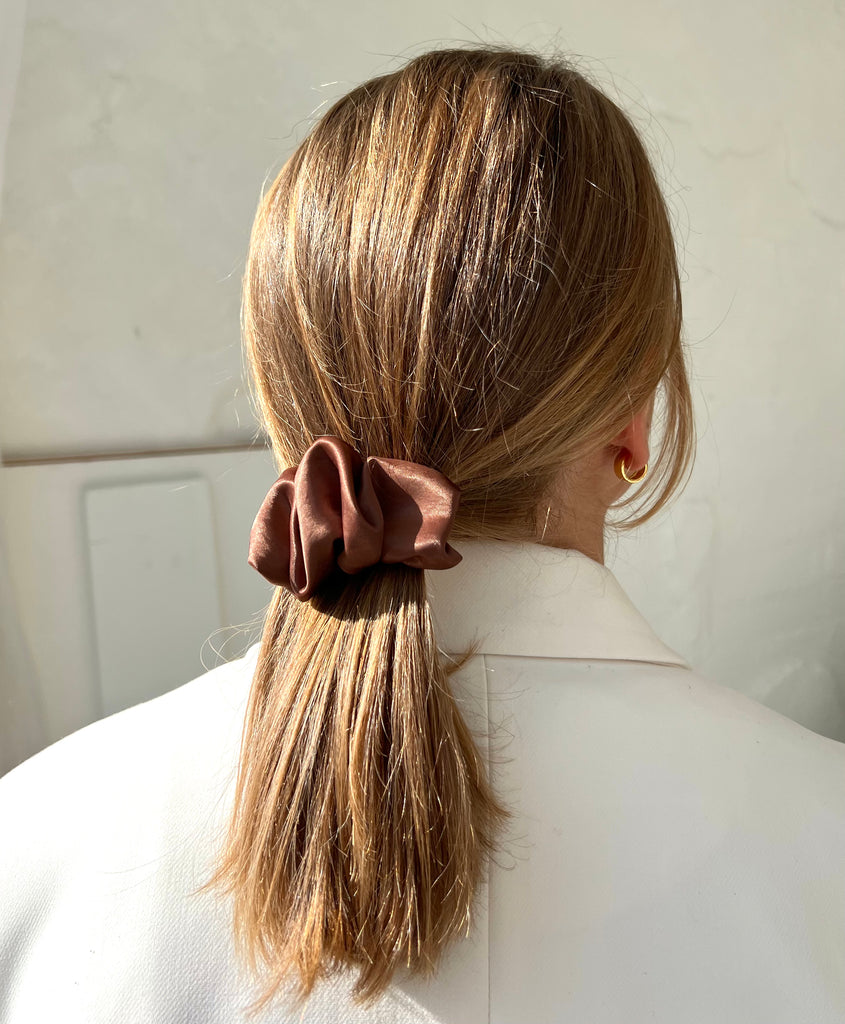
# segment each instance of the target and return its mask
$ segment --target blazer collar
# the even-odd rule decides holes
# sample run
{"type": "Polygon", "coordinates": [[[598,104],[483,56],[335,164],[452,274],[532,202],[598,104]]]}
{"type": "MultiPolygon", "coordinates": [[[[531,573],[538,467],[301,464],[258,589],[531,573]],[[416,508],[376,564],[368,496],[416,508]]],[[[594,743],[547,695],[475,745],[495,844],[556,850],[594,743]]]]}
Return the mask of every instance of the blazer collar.
{"type": "Polygon", "coordinates": [[[580,552],[533,543],[455,539],[463,560],[453,568],[425,573],[439,647],[449,653],[459,653],[480,639],[479,653],[586,660],[625,660],[691,668],[687,662],[659,639],[608,568],[580,552]]]}

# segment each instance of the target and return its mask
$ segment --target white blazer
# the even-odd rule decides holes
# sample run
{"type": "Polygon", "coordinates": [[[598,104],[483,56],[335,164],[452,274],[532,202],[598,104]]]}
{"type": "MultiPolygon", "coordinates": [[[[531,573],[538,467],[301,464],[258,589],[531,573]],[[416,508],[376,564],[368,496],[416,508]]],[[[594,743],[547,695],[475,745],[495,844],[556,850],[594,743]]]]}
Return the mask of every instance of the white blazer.
{"type": "MultiPolygon", "coordinates": [[[[480,636],[481,650],[453,681],[456,693],[475,731],[488,719],[496,789],[515,813],[504,847],[480,892],[472,934],[452,947],[435,979],[401,978],[375,1008],[362,1011],[349,1000],[351,978],[337,977],[318,989],[301,1017],[273,1008],[257,1020],[319,1024],[482,1024],[841,1024],[845,1019],[845,747],[697,674],[655,636],[607,568],[579,553],[536,545],[475,541],[455,544],[465,557],[455,569],[427,573],[442,648],[455,653],[480,636]]],[[[188,896],[206,877],[231,804],[243,713],[258,651],[255,644],[245,656],[156,699],[97,722],[39,752],[0,780],[0,1019],[7,1024],[234,1024],[259,990],[239,973],[229,932],[229,907],[213,896],[188,896]]]]}

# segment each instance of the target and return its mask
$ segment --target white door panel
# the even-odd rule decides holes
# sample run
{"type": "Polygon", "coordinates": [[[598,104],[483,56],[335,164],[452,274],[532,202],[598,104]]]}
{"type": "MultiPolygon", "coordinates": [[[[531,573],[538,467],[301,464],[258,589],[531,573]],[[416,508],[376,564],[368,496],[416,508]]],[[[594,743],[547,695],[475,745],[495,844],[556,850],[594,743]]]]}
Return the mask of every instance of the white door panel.
{"type": "MultiPolygon", "coordinates": [[[[277,474],[270,452],[262,450],[20,466],[4,469],[4,511],[3,530],[16,622],[6,625],[20,634],[29,656],[45,745],[111,712],[152,697],[192,679],[218,663],[238,656],[257,638],[272,589],[246,562],[251,522],[277,474]]],[[[22,760],[20,750],[0,750],[0,773],[22,760]]]]}
{"type": "Polygon", "coordinates": [[[222,624],[220,582],[210,486],[204,477],[189,477],[170,480],[90,487],[83,496],[102,715],[111,714],[174,688],[194,676],[198,649],[222,624]]]}

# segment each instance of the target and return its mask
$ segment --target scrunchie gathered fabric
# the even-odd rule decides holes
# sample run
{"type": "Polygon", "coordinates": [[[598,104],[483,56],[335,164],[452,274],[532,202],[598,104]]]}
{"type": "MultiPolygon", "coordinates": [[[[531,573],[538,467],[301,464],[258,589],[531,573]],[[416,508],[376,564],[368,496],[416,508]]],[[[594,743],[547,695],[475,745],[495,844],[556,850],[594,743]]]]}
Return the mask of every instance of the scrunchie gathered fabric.
{"type": "Polygon", "coordinates": [[[376,563],[400,563],[423,569],[447,569],[459,563],[462,557],[447,541],[460,498],[460,489],[438,470],[409,461],[371,456],[363,458],[351,445],[332,434],[318,437],[305,453],[299,465],[286,469],[271,488],[256,516],[250,535],[248,563],[270,582],[288,589],[300,600],[309,600],[321,582],[337,568],[350,575],[376,563]]]}

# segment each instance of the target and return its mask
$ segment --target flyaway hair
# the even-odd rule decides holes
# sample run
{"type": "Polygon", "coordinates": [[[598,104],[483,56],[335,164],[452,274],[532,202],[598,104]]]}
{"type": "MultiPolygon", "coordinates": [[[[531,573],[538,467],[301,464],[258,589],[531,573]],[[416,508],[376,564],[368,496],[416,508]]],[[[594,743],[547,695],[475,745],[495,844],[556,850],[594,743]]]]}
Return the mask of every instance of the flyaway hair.
{"type": "MultiPolygon", "coordinates": [[[[517,540],[539,540],[538,512],[556,475],[615,436],[654,393],[660,395],[660,443],[628,527],[651,517],[683,483],[694,453],[692,406],[685,365],[678,263],[667,208],[643,142],[626,114],[567,60],[494,46],[429,51],[350,91],[321,117],[260,200],[250,240],[243,295],[243,332],[258,407],[280,471],[298,464],[316,437],[335,434],[362,453],[430,465],[453,481],[462,494],[451,537],[517,540]]],[[[356,997],[366,1002],[382,993],[398,969],[433,972],[445,950],[471,928],[475,892],[509,818],[451,685],[464,653],[438,648],[422,568],[380,564],[319,588],[307,602],[278,587],[269,605],[245,721],[231,824],[210,883],[232,896],[235,931],[243,957],[266,982],[258,1010],[286,985],[303,999],[320,979],[337,970],[354,971],[356,997]]]]}

